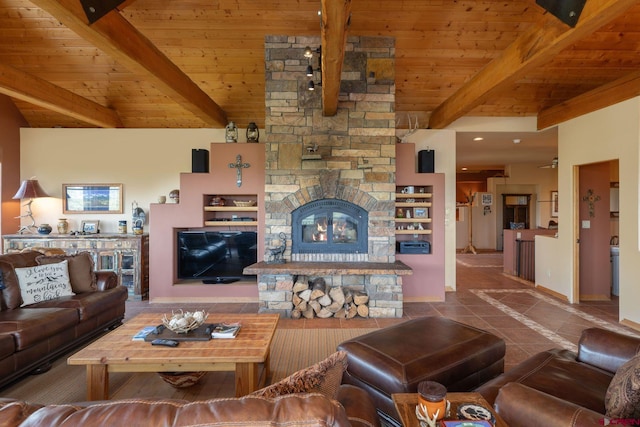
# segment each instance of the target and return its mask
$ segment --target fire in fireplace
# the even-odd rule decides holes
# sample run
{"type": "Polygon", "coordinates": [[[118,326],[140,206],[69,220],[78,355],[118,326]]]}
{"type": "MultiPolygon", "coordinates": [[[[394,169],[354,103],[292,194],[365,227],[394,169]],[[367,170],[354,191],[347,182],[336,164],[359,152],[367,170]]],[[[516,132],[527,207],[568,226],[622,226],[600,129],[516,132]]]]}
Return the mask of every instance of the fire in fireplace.
{"type": "Polygon", "coordinates": [[[307,203],[292,212],[292,253],[321,253],[325,254],[336,253],[367,253],[368,247],[367,231],[368,227],[368,215],[366,210],[352,203],[337,199],[322,199],[307,203]]]}

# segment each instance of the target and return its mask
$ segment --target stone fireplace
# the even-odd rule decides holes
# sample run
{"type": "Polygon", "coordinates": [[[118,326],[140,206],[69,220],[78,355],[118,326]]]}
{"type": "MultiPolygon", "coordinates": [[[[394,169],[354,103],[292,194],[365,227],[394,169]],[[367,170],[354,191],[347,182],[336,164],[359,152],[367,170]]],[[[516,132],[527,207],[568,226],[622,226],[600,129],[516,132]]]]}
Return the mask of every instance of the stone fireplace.
{"type": "Polygon", "coordinates": [[[370,317],[402,317],[402,293],[401,278],[388,266],[395,264],[395,128],[394,39],[378,37],[348,37],[342,73],[340,94],[337,115],[330,117],[323,116],[321,91],[307,91],[309,77],[304,73],[309,61],[303,54],[306,46],[317,47],[321,43],[318,37],[267,36],[265,42],[266,82],[266,101],[265,243],[267,247],[277,245],[279,233],[283,233],[289,238],[284,258],[294,262],[319,263],[299,271],[292,267],[287,274],[271,271],[258,274],[261,311],[278,311],[287,314],[291,309],[291,285],[299,274],[322,277],[331,286],[347,286],[370,294],[370,317]],[[361,263],[358,270],[342,270],[338,275],[325,263],[361,263]],[[344,231],[316,234],[318,227],[345,227],[344,231]],[[314,209],[323,204],[333,209],[322,214],[314,209]],[[376,264],[379,268],[366,269],[367,264],[376,264]],[[331,244],[322,245],[322,238],[328,238],[331,244]],[[327,224],[321,224],[321,214],[326,216],[327,224]]]}

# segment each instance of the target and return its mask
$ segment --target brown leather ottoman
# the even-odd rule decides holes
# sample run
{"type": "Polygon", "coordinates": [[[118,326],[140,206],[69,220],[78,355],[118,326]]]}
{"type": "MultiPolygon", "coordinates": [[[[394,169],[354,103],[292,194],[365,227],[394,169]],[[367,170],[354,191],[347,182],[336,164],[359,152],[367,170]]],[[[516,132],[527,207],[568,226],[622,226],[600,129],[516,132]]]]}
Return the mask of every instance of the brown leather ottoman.
{"type": "Polygon", "coordinates": [[[446,386],[448,391],[455,392],[471,391],[480,385],[502,373],[504,368],[505,344],[503,340],[485,331],[441,317],[425,317],[412,320],[363,335],[341,343],[337,348],[348,353],[348,367],[342,382],[358,386],[369,392],[381,416],[389,421],[395,420],[399,426],[399,419],[391,397],[392,393],[415,393],[419,382],[427,380],[436,381],[446,386]]]}

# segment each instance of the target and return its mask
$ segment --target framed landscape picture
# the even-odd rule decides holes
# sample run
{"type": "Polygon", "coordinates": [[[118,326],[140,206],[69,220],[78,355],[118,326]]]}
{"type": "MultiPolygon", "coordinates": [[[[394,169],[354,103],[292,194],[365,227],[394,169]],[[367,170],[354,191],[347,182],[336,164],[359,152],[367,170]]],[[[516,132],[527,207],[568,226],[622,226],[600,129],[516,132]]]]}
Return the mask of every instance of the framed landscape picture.
{"type": "Polygon", "coordinates": [[[123,213],[123,184],[63,184],[62,194],[63,196],[63,213],[67,214],[80,213],[94,213],[98,214],[123,213]]]}

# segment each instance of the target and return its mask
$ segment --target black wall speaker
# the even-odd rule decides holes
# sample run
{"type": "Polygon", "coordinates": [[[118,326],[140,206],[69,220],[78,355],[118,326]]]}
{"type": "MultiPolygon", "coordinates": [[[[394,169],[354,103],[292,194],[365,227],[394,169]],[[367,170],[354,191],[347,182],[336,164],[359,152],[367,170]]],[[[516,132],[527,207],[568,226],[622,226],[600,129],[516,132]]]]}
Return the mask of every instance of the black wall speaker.
{"type": "Polygon", "coordinates": [[[418,173],[434,173],[435,165],[435,150],[420,150],[418,153],[418,173]]]}
{"type": "Polygon", "coordinates": [[[536,3],[555,16],[563,22],[571,27],[575,27],[585,4],[587,0],[536,0],[536,3]]]}
{"type": "Polygon", "coordinates": [[[81,4],[89,22],[89,24],[92,24],[124,2],[124,0],[80,0],[81,4]]]}
{"type": "Polygon", "coordinates": [[[209,151],[204,149],[192,149],[192,173],[209,173],[209,151]]]}

